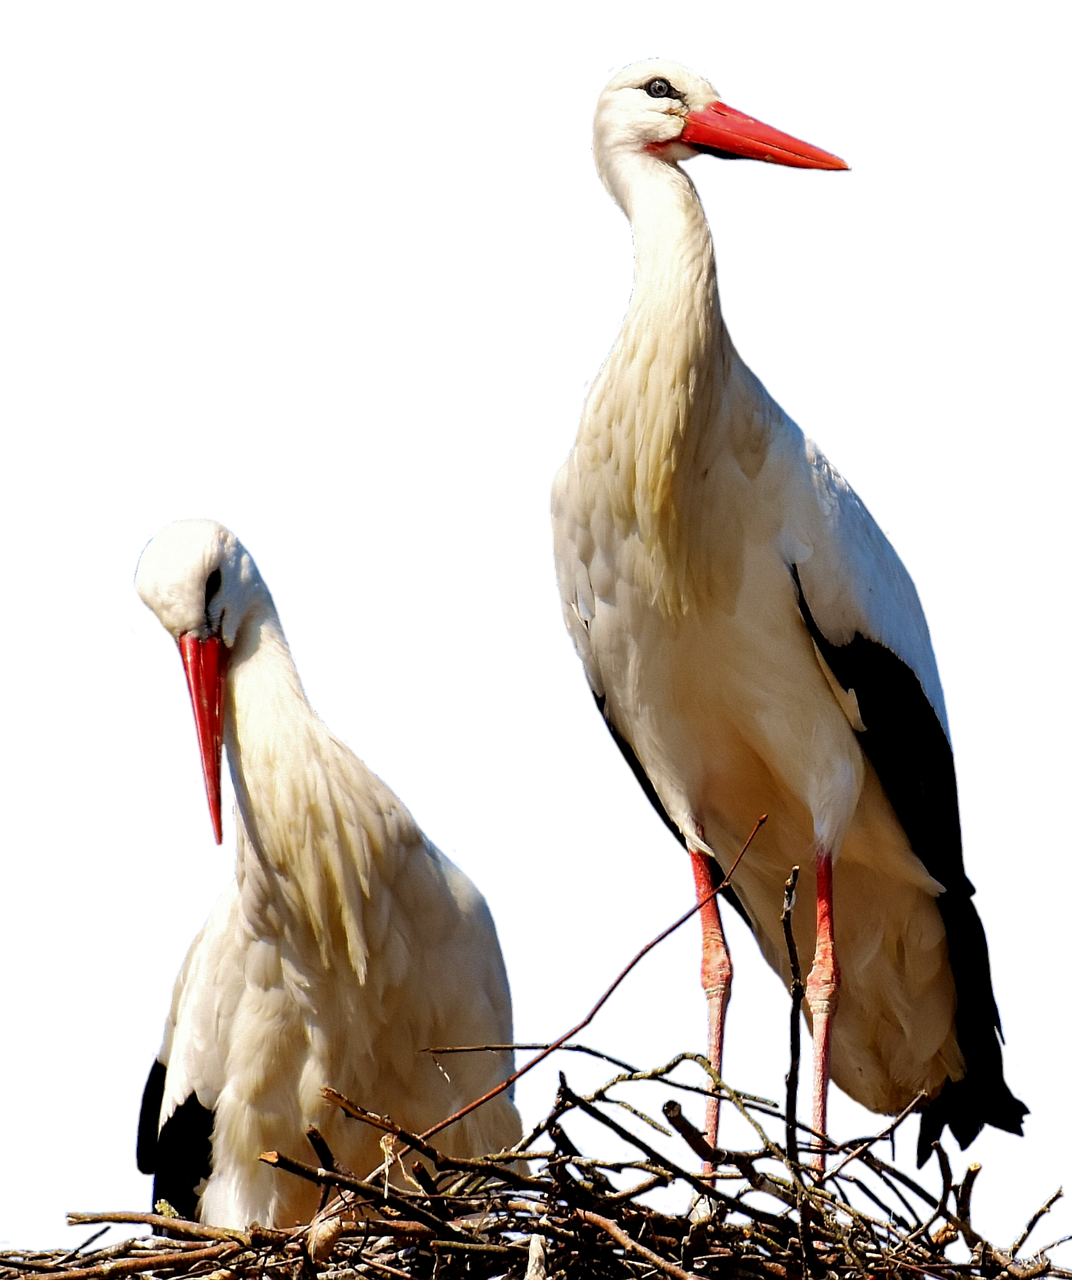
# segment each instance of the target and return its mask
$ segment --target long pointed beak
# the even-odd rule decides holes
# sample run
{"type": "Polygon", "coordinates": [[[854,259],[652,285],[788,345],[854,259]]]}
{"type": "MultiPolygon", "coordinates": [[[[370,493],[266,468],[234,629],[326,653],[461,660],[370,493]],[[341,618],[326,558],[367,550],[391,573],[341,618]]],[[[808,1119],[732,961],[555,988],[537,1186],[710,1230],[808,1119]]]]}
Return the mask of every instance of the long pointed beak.
{"type": "Polygon", "coordinates": [[[222,843],[221,796],[221,767],[223,736],[223,692],[227,662],[227,651],[218,635],[202,639],[193,633],[186,633],[178,639],[192,703],[210,814],[217,845],[222,843]]]}
{"type": "Polygon", "coordinates": [[[849,166],[840,158],[760,122],[720,102],[716,101],[688,115],[680,140],[690,146],[725,156],[758,160],[793,167],[835,170],[846,170],[849,166]]]}

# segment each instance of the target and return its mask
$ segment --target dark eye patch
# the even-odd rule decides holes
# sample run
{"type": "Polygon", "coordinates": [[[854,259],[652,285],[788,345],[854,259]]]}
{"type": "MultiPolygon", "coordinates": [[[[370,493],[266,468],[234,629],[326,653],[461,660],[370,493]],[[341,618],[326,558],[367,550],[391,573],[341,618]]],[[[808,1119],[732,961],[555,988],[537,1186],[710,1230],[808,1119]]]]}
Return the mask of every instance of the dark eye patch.
{"type": "Polygon", "coordinates": [[[668,80],[656,75],[655,79],[650,79],[643,88],[649,97],[674,97],[680,101],[684,101],[684,93],[673,86],[668,80]]]}
{"type": "Polygon", "coordinates": [[[222,577],[220,569],[216,568],[210,574],[206,580],[204,603],[206,614],[213,599],[219,591],[222,583],[222,577]]]}

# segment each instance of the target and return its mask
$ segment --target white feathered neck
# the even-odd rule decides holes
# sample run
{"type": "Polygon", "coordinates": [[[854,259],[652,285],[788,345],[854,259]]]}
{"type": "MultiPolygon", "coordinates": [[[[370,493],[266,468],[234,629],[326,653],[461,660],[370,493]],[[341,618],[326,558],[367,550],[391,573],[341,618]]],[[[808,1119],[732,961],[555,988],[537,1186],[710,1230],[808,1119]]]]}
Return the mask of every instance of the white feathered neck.
{"type": "Polygon", "coordinates": [[[667,613],[684,613],[711,593],[711,564],[688,561],[688,545],[706,545],[702,538],[718,452],[727,449],[746,457],[765,451],[776,406],[737,355],[721,317],[712,240],[700,199],[690,179],[675,163],[639,149],[600,147],[597,122],[596,160],[603,182],[632,223],[635,254],[634,285],[629,309],[619,335],[588,396],[577,440],[575,476],[598,476],[609,488],[604,497],[623,536],[635,525],[648,559],[635,567],[640,581],[667,613]]]}
{"type": "Polygon", "coordinates": [[[308,703],[270,596],[265,590],[244,620],[231,653],[225,721],[225,744],[237,802],[238,847],[236,868],[243,916],[252,932],[266,936],[290,935],[304,954],[317,954],[325,970],[346,956],[361,981],[367,980],[371,904],[384,877],[392,878],[384,862],[399,846],[406,851],[424,843],[408,812],[376,776],[329,732],[308,703]]]}

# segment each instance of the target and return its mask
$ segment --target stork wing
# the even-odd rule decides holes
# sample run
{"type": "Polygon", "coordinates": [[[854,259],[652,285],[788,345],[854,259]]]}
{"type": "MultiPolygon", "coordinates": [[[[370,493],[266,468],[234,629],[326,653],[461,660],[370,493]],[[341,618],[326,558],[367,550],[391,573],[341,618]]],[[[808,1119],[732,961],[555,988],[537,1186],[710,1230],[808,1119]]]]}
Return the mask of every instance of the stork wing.
{"type": "Polygon", "coordinates": [[[140,1172],[154,1174],[153,1203],[165,1199],[183,1218],[196,1219],[201,1186],[211,1173],[211,1144],[215,1105],[222,1085],[222,1069],[216,1035],[218,1009],[214,994],[221,986],[220,947],[236,935],[237,885],[232,884],[218,901],[207,922],[191,946],[174,987],[161,1051],[149,1074],[143,1097],[138,1132],[137,1157],[140,1172]]]}
{"type": "Polygon", "coordinates": [[[963,1081],[946,1087],[928,1118],[932,1126],[949,1123],[962,1141],[971,1139],[981,1120],[1013,1133],[1023,1128],[1023,1106],[1004,1080],[1004,1030],[990,972],[990,950],[963,855],[957,783],[947,705],[930,632],[915,581],[866,506],[810,435],[799,431],[800,465],[793,468],[799,491],[788,496],[783,553],[797,589],[797,602],[819,660],[917,855],[945,891],[938,896],[957,990],[957,1037],[970,1068],[963,1081]]]}

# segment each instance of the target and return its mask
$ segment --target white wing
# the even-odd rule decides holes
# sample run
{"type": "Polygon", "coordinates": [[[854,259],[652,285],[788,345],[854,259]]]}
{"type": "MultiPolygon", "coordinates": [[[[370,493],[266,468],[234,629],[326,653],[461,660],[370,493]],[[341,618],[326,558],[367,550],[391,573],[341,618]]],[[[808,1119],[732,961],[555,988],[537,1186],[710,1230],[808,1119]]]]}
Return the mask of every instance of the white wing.
{"type": "Polygon", "coordinates": [[[213,1110],[226,1080],[218,1030],[239,998],[242,970],[235,958],[236,942],[240,934],[237,885],[232,882],[216,903],[204,927],[192,943],[174,988],[159,1059],[167,1069],[166,1085],[159,1119],[160,1129],[178,1106],[194,1093],[204,1108],[213,1110]]]}

